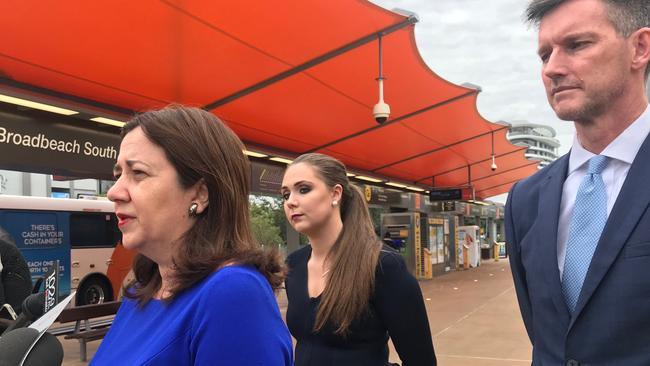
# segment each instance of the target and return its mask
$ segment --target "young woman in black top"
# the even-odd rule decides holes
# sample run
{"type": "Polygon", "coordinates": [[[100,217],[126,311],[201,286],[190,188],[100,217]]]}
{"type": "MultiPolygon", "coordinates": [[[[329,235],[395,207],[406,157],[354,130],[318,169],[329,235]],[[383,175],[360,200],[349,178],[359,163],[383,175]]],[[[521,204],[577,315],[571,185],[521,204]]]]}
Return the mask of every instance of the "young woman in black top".
{"type": "Polygon", "coordinates": [[[323,154],[305,154],[296,159],[286,170],[282,184],[285,213],[293,228],[308,237],[311,244],[291,254],[287,259],[289,273],[285,283],[288,298],[287,321],[290,331],[297,341],[295,356],[295,366],[389,366],[387,340],[391,338],[404,366],[428,366],[437,365],[425,307],[418,283],[408,271],[402,257],[392,249],[383,245],[375,235],[363,194],[348,181],[345,166],[339,161],[323,154]]]}

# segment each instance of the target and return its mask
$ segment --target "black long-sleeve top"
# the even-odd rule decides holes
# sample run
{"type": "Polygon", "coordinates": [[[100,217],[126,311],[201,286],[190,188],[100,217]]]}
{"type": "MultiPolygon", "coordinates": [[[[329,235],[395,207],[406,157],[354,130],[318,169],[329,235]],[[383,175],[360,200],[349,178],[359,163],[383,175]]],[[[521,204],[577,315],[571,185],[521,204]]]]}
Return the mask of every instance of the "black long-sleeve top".
{"type": "Polygon", "coordinates": [[[386,246],[381,250],[377,266],[374,291],[369,301],[369,305],[365,315],[353,321],[346,337],[334,333],[335,327],[327,324],[317,333],[313,332],[317,310],[320,302],[320,297],[312,298],[308,295],[307,273],[307,263],[311,255],[311,246],[306,246],[288,256],[289,273],[285,281],[288,300],[287,323],[291,333],[297,341],[295,353],[295,366],[389,366],[387,342],[390,336],[404,366],[431,366],[437,364],[425,307],[418,281],[408,272],[402,256],[386,246]]]}
{"type": "MultiPolygon", "coordinates": [[[[0,307],[5,303],[9,303],[18,314],[21,312],[21,305],[24,299],[31,293],[32,287],[30,272],[25,260],[16,246],[10,242],[0,239],[0,259],[3,268],[0,274],[0,307]]],[[[4,311],[0,311],[0,317],[9,318],[9,314],[4,311]]]]}

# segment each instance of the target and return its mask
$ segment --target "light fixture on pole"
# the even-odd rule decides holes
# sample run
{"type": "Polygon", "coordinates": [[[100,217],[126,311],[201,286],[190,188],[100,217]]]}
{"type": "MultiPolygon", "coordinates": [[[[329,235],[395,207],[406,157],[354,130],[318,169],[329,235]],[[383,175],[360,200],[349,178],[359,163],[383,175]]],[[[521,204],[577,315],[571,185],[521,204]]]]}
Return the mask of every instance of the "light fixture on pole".
{"type": "Polygon", "coordinates": [[[497,169],[496,160],[495,162],[494,144],[494,132],[491,133],[492,152],[492,156],[491,154],[492,159],[492,163],[490,167],[492,171],[496,171],[497,169]]]}
{"type": "Polygon", "coordinates": [[[379,100],[377,104],[373,107],[373,115],[377,123],[381,124],[385,122],[388,118],[390,114],[390,109],[389,105],[384,102],[383,91],[383,83],[384,79],[382,71],[382,37],[380,34],[378,37],[379,59],[379,75],[377,79],[379,87],[379,100]]]}

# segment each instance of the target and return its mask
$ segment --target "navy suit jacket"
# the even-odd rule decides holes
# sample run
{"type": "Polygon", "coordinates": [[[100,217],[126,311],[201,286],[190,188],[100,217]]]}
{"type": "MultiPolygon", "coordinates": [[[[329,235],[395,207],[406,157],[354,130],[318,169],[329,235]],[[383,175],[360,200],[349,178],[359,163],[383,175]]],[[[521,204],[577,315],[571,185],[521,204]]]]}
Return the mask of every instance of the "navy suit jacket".
{"type": "Polygon", "coordinates": [[[650,138],[646,138],[633,163],[610,214],[587,273],[574,315],[570,315],[563,296],[557,258],[557,233],[563,184],[567,176],[569,156],[565,155],[541,171],[512,187],[507,201],[505,214],[506,236],[514,282],[523,319],[533,347],[533,365],[605,365],[650,366],[650,138]]]}

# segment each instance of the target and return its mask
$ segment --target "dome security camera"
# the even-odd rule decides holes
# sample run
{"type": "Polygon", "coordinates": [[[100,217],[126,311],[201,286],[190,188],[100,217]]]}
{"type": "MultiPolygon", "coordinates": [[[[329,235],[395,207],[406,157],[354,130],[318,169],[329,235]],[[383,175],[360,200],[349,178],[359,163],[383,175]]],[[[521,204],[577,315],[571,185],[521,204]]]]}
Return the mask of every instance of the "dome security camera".
{"type": "Polygon", "coordinates": [[[373,108],[373,116],[377,123],[381,124],[385,122],[388,118],[390,114],[390,109],[389,105],[384,102],[383,83],[384,78],[381,76],[377,79],[379,90],[379,100],[377,104],[373,108]]]}
{"type": "Polygon", "coordinates": [[[496,171],[497,170],[497,166],[495,161],[495,157],[493,154],[492,159],[492,163],[490,167],[492,171],[496,171]]]}
{"type": "Polygon", "coordinates": [[[390,114],[390,108],[388,104],[387,104],[382,100],[380,100],[373,108],[373,116],[377,123],[381,124],[385,122],[388,118],[390,114]]]}

